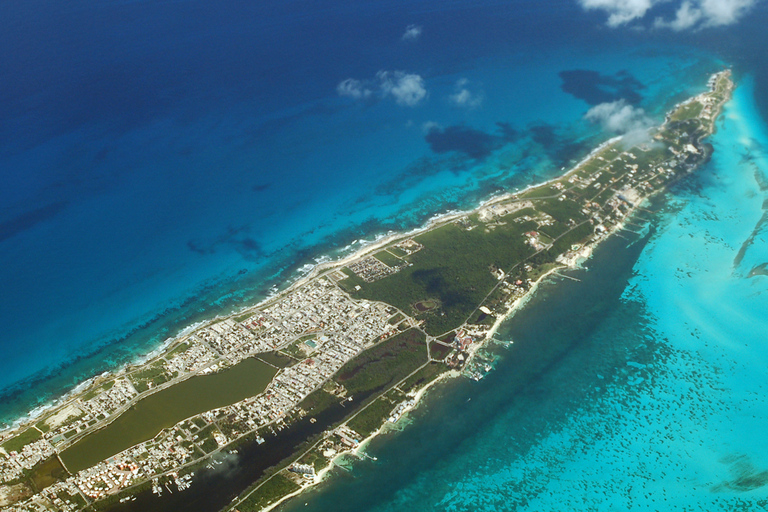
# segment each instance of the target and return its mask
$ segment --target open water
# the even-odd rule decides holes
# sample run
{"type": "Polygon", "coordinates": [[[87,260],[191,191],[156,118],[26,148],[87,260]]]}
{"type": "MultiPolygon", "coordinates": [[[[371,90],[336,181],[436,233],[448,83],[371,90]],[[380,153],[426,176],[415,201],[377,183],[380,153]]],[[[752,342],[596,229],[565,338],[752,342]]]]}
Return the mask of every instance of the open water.
{"type": "MultiPolygon", "coordinates": [[[[752,498],[764,490],[728,490],[739,467],[756,476],[768,468],[748,436],[766,419],[761,397],[760,340],[765,339],[765,275],[747,276],[768,258],[759,221],[764,193],[754,175],[765,171],[768,72],[764,60],[766,7],[761,4],[735,26],[687,32],[606,28],[604,14],[584,11],[576,2],[420,1],[154,1],[32,0],[0,4],[0,322],[0,420],[9,423],[62,395],[84,379],[140,358],[188,325],[262,299],[327,258],[347,254],[388,231],[411,229],[448,210],[469,208],[496,193],[547,179],[612,135],[583,117],[597,103],[623,99],[658,123],[672,103],[703,90],[708,74],[733,64],[740,89],[716,138],[716,158],[702,171],[676,189],[664,212],[649,219],[652,235],[623,252],[616,248],[589,265],[591,277],[616,264],[622,280],[598,285],[611,290],[596,317],[575,307],[585,301],[561,300],[556,311],[568,319],[558,344],[546,330],[547,300],[597,291],[568,291],[569,283],[556,283],[508,326],[514,348],[501,354],[500,368],[479,385],[455,384],[419,414],[413,428],[374,445],[383,451],[412,446],[426,432],[444,432],[442,446],[428,448],[425,464],[398,471],[356,467],[355,483],[403,477],[376,490],[370,507],[384,509],[411,497],[428,507],[461,509],[548,499],[570,488],[575,499],[595,499],[599,472],[621,467],[626,480],[609,480],[633,497],[644,487],[629,478],[679,460],[682,470],[662,469],[663,474],[689,482],[699,477],[726,494],[696,494],[694,502],[736,495],[752,498]],[[515,368],[515,353],[527,337],[544,346],[571,347],[568,331],[582,333],[573,349],[543,354],[530,375],[515,368]],[[483,399],[493,406],[491,416],[476,422],[483,399]],[[703,473],[680,459],[700,459],[703,473]]],[[[328,486],[315,500],[331,499],[336,487],[328,486]]],[[[367,497],[372,486],[351,486],[367,497]]]]}
{"type": "Polygon", "coordinates": [[[712,140],[716,152],[711,163],[676,185],[669,197],[650,206],[662,209],[653,215],[642,211],[634,221],[648,220],[636,234],[625,230],[599,248],[583,270],[568,273],[582,281],[554,280],[540,288],[534,299],[505,324],[499,337],[515,343],[491,349],[499,358],[493,371],[480,382],[454,382],[435,390],[411,417],[411,425],[372,441],[366,452],[377,459],[354,462],[352,472],[339,472],[325,484],[287,504],[282,510],[370,510],[687,510],[764,510],[768,502],[768,449],[763,439],[768,413],[766,365],[768,361],[768,283],[765,276],[750,276],[752,269],[768,260],[765,233],[768,130],[756,113],[752,97],[754,81],[744,79],[712,140]]]}

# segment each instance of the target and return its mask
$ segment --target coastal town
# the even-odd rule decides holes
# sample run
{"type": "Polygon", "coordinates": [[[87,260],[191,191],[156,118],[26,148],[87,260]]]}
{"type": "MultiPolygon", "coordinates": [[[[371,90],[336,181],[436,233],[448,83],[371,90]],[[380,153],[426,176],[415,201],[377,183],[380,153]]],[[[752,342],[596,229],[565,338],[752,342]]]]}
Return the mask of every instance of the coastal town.
{"type": "MultiPolygon", "coordinates": [[[[180,346],[184,349],[172,351],[162,362],[166,373],[172,375],[195,372],[202,375],[236,364],[250,355],[281,349],[305,351],[307,356],[298,363],[281,370],[263,393],[232,405],[204,413],[160,433],[157,437],[135,446],[46,489],[42,496],[51,501],[71,502],[76,495],[87,500],[95,500],[125,488],[136,482],[169,473],[202,455],[226,445],[234,438],[268,424],[279,424],[286,414],[314,390],[321,386],[348,361],[367,347],[397,331],[397,326],[387,322],[397,312],[389,306],[363,301],[353,301],[325,278],[320,278],[240,322],[226,319],[190,334],[180,346]],[[215,425],[215,418],[225,416],[245,431],[229,430],[225,436],[215,425]],[[214,426],[209,436],[201,436],[208,426],[214,426]]],[[[4,482],[12,482],[39,463],[65,448],[68,440],[118,411],[122,411],[138,396],[137,387],[151,389],[153,381],[130,375],[114,380],[110,388],[90,398],[86,395],[76,399],[59,414],[46,420],[47,429],[38,440],[24,446],[20,452],[13,451],[0,460],[0,472],[4,482]]]]}
{"type": "MultiPolygon", "coordinates": [[[[626,227],[644,200],[704,162],[712,150],[703,143],[734,86],[726,70],[711,77],[708,91],[676,106],[663,124],[638,145],[626,148],[620,140],[609,141],[561,177],[531,189],[494,199],[471,213],[449,217],[417,234],[393,239],[348,260],[316,270],[315,274],[265,303],[210,322],[176,338],[162,353],[144,363],[98,378],[42,416],[0,436],[0,506],[9,511],[90,510],[132,501],[139,492],[180,493],[194,486],[195,474],[247,441],[258,444],[279,442],[281,431],[300,421],[313,422],[325,408],[349,404],[342,421],[330,424],[324,436],[299,453],[285,453],[294,460],[275,472],[295,489],[317,482],[319,473],[343,452],[359,450],[362,441],[385,423],[395,423],[412,406],[419,390],[450,369],[479,380],[491,368],[476,352],[542,276],[577,264],[601,240],[626,227]],[[147,438],[124,447],[117,443],[100,443],[98,450],[88,444],[98,436],[106,436],[146,398],[157,398],[196,379],[219,377],[255,360],[264,369],[266,382],[256,394],[206,410],[160,422],[147,438]],[[411,366],[382,385],[355,388],[360,370],[356,363],[394,342],[412,351],[411,366]],[[437,269],[447,275],[463,272],[455,283],[432,277],[437,269]],[[494,250],[483,249],[489,239],[494,250]]],[[[271,505],[283,497],[259,498],[272,476],[244,492],[237,504],[271,505]]],[[[380,353],[391,358],[389,347],[380,353]]]]}

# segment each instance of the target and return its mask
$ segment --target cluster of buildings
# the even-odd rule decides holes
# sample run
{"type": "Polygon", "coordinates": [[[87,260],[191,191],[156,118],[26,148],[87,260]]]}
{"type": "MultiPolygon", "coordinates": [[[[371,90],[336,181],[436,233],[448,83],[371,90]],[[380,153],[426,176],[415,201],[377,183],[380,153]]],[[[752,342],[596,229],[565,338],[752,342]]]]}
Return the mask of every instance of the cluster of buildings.
{"type": "MultiPolygon", "coordinates": [[[[498,203],[486,206],[478,212],[478,217],[481,222],[489,222],[495,218],[507,216],[508,215],[524,209],[533,207],[533,202],[526,200],[518,201],[498,203]]],[[[555,185],[560,185],[556,183],[555,185]]]]}
{"type": "Polygon", "coordinates": [[[388,419],[389,422],[394,423],[401,417],[403,413],[415,405],[414,399],[409,399],[400,403],[392,410],[388,419]]]}
{"type": "Polygon", "coordinates": [[[117,378],[110,386],[94,396],[84,395],[68,404],[55,415],[31,428],[40,430],[41,438],[25,445],[18,451],[0,454],[0,481],[9,482],[19,479],[26,470],[30,470],[37,464],[56,453],[56,448],[68,439],[105,419],[118,410],[126,406],[138,393],[127,378],[117,378]]]}
{"type": "Polygon", "coordinates": [[[50,504],[58,512],[75,512],[81,510],[86,500],[79,494],[79,490],[72,481],[64,482],[59,481],[44,489],[36,496],[26,502],[12,506],[7,509],[2,509],[8,512],[50,512],[50,504]]]}
{"type": "Polygon", "coordinates": [[[81,509],[89,500],[96,500],[115,493],[129,486],[150,478],[158,473],[167,472],[188,462],[193,458],[194,443],[189,442],[185,448],[181,443],[192,435],[178,426],[171,429],[163,431],[154,439],[135,446],[118,455],[79,472],[63,481],[58,481],[43,490],[37,495],[8,509],[15,512],[53,510],[65,512],[73,512],[81,509]]]}
{"type": "MultiPolygon", "coordinates": [[[[171,351],[164,361],[166,371],[182,373],[210,371],[213,367],[228,366],[250,355],[281,349],[293,348],[290,353],[303,355],[297,363],[280,370],[264,392],[232,405],[204,413],[163,431],[153,439],[132,447],[53,486],[19,506],[18,510],[32,510],[44,500],[49,505],[61,495],[77,495],[88,500],[97,500],[134,484],[171,473],[211,451],[211,446],[203,445],[209,437],[215,440],[214,449],[219,448],[239,436],[270,424],[277,424],[305,398],[331,378],[347,361],[397,329],[388,321],[398,312],[386,304],[353,300],[328,279],[320,277],[260,311],[255,311],[242,323],[229,318],[197,330],[186,337],[184,349],[171,351]],[[228,424],[226,436],[218,426],[228,424]]],[[[121,377],[110,387],[89,400],[71,406],[68,414],[77,414],[81,419],[67,422],[63,429],[70,429],[87,419],[104,418],[129,403],[138,393],[128,378],[121,377]]],[[[54,454],[56,449],[47,436],[24,447],[21,453],[0,457],[0,473],[10,481],[21,476],[23,471],[54,454]]]]}
{"type": "MultiPolygon", "coordinates": [[[[391,334],[397,328],[388,321],[397,312],[389,305],[364,301],[354,301],[325,279],[319,279],[310,285],[312,289],[305,292],[303,302],[292,301],[293,308],[286,308],[284,304],[277,304],[268,309],[270,318],[278,317],[299,318],[303,321],[310,320],[303,331],[295,332],[289,343],[299,348],[307,357],[296,364],[280,370],[262,394],[212,412],[220,417],[224,415],[230,423],[240,426],[229,435],[238,435],[282,419],[313,391],[319,388],[327,381],[347,362],[382,338],[391,334]],[[317,292],[323,292],[323,301],[309,300],[317,292]]],[[[282,320],[275,325],[284,325],[282,320]]]]}
{"type": "MultiPolygon", "coordinates": [[[[204,413],[163,431],[153,439],[135,446],[63,481],[58,481],[33,497],[4,509],[10,511],[77,510],[86,502],[112,494],[133,484],[164,475],[178,475],[179,468],[247,433],[271,424],[278,424],[310,394],[325,384],[342,366],[364,350],[397,330],[390,321],[397,313],[403,322],[408,318],[387,304],[353,300],[328,278],[318,278],[260,310],[255,310],[243,321],[228,318],[208,325],[190,334],[166,356],[159,359],[166,374],[181,378],[192,373],[210,372],[259,353],[281,350],[298,357],[298,363],[281,369],[263,393],[226,407],[204,413]]],[[[118,378],[92,395],[87,394],[75,399],[49,418],[40,430],[41,438],[9,453],[0,450],[0,479],[5,483],[18,481],[26,471],[55,454],[57,447],[73,436],[97,425],[111,415],[121,411],[140,395],[128,374],[118,378]]],[[[582,212],[592,220],[599,234],[607,232],[604,225],[619,222],[641,197],[669,181],[683,162],[702,153],[693,143],[681,144],[678,137],[678,148],[668,147],[674,156],[663,162],[641,167],[632,151],[622,152],[609,163],[601,154],[596,157],[605,167],[581,179],[575,173],[566,180],[580,189],[605,189],[620,182],[622,187],[600,205],[594,198],[586,200],[582,212]],[[609,165],[624,170],[606,183],[601,178],[609,165]]],[[[372,255],[347,267],[366,282],[373,282],[398,271],[401,267],[390,267],[372,255]]],[[[461,365],[463,353],[486,326],[477,326],[478,333],[462,330],[457,333],[453,344],[460,350],[448,364],[461,365]]],[[[480,213],[486,221],[533,205],[530,201],[492,205],[480,213]]],[[[702,104],[701,118],[710,119],[718,103],[716,96],[704,94],[694,99],[702,104]]],[[[526,293],[527,282],[503,283],[510,301],[526,293]]],[[[355,432],[339,429],[335,433],[344,445],[355,447],[358,442],[355,432]]],[[[423,247],[413,240],[406,240],[394,246],[407,254],[416,252],[423,247]]],[[[525,233],[531,246],[542,248],[537,231],[525,233]]],[[[314,468],[296,465],[294,472],[313,476],[314,468]]],[[[398,405],[392,414],[394,421],[409,404],[398,405]]],[[[564,199],[564,186],[557,182],[554,187],[564,199]]],[[[715,77],[709,84],[713,91],[719,78],[715,77]]]]}
{"type": "Polygon", "coordinates": [[[390,267],[375,257],[372,256],[347,266],[350,270],[367,282],[373,282],[400,271],[400,267],[390,267]]]}
{"type": "Polygon", "coordinates": [[[80,400],[77,405],[84,414],[84,418],[98,418],[102,415],[105,417],[120,409],[139,394],[129,379],[125,378],[120,378],[115,380],[113,385],[108,389],[85,401],[80,400]]]}
{"type": "Polygon", "coordinates": [[[529,231],[524,234],[526,239],[526,243],[532,247],[537,250],[541,250],[545,248],[545,246],[540,240],[540,234],[536,231],[529,231]]]}
{"type": "Polygon", "coordinates": [[[39,430],[41,438],[27,444],[17,451],[0,452],[0,482],[12,482],[22,477],[24,473],[56,453],[56,448],[67,439],[94,425],[130,402],[138,394],[128,379],[122,378],[115,381],[110,387],[91,397],[87,395],[76,399],[46,421],[30,428],[39,430]]]}
{"type": "Polygon", "coordinates": [[[54,454],[55,450],[53,446],[47,439],[43,438],[23,446],[20,451],[12,451],[3,455],[0,451],[0,479],[3,483],[10,482],[18,479],[28,470],[49,457],[54,454]]]}
{"type": "Polygon", "coordinates": [[[74,482],[80,492],[85,496],[94,500],[118,491],[136,480],[139,473],[139,466],[134,462],[126,462],[101,463],[96,466],[92,467],[80,472],[74,482]]]}
{"type": "Polygon", "coordinates": [[[415,253],[422,249],[423,245],[419,243],[412,239],[407,239],[396,244],[393,246],[399,249],[406,253],[406,255],[410,255],[415,253]]]}
{"type": "Polygon", "coordinates": [[[217,359],[218,354],[212,349],[208,343],[204,343],[200,338],[192,334],[185,343],[187,347],[183,352],[165,358],[165,366],[166,372],[172,374],[179,373],[177,374],[195,373],[205,369],[210,368],[217,359]]]}

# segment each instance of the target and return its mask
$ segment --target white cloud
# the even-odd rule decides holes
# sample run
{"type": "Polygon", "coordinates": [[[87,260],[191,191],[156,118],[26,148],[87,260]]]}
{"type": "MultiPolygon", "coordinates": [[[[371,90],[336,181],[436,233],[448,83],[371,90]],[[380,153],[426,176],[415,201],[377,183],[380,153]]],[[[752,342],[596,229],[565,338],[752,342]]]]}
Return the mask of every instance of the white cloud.
{"type": "Polygon", "coordinates": [[[659,0],[578,0],[581,6],[587,10],[601,10],[606,12],[609,16],[607,23],[610,27],[617,27],[643,17],[659,0]]]}
{"type": "Polygon", "coordinates": [[[709,26],[717,26],[733,24],[741,18],[756,4],[756,0],[701,0],[701,8],[707,20],[706,24],[709,26]]]}
{"type": "Polygon", "coordinates": [[[428,95],[423,78],[417,74],[409,74],[402,71],[379,71],[374,80],[361,80],[350,78],[344,80],[337,85],[336,90],[339,95],[357,100],[365,100],[373,97],[384,98],[391,97],[400,105],[414,107],[423,101],[428,95]]]}
{"type": "Polygon", "coordinates": [[[340,82],[337,86],[337,93],[341,96],[350,97],[354,99],[364,99],[369,97],[373,92],[365,86],[360,80],[350,78],[340,82]]]}
{"type": "Polygon", "coordinates": [[[655,19],[654,26],[658,28],[668,28],[679,31],[693,28],[697,29],[711,27],[730,25],[738,22],[759,0],[685,0],[680,3],[676,0],[577,0],[585,10],[602,10],[608,14],[607,24],[611,27],[617,27],[645,17],[652,8],[659,4],[674,2],[677,6],[675,18],[669,21],[659,17],[655,19]]]}
{"type": "Polygon", "coordinates": [[[633,143],[638,143],[648,137],[648,130],[653,124],[649,117],[645,113],[643,109],[633,107],[627,103],[623,99],[612,102],[599,104],[593,107],[586,113],[585,118],[592,122],[600,123],[605,129],[614,133],[624,135],[624,140],[632,139],[633,143]]]}
{"type": "Polygon", "coordinates": [[[432,121],[428,121],[423,123],[422,128],[423,132],[426,134],[432,131],[433,130],[442,130],[442,125],[436,122],[432,121]]]}
{"type": "Polygon", "coordinates": [[[406,29],[401,38],[404,41],[415,41],[419,39],[422,33],[422,26],[411,24],[406,27],[406,29]]]}
{"type": "Polygon", "coordinates": [[[756,4],[756,0],[686,0],[680,5],[673,20],[669,22],[659,17],[655,21],[655,27],[668,28],[679,31],[691,28],[703,28],[730,25],[737,22],[756,4]]]}
{"type": "Polygon", "coordinates": [[[474,93],[467,87],[470,82],[466,79],[463,78],[458,80],[455,86],[455,93],[449,96],[449,100],[456,106],[467,108],[477,108],[482,104],[483,98],[482,93],[474,93]]]}
{"type": "Polygon", "coordinates": [[[424,84],[424,80],[419,74],[407,74],[401,71],[388,72],[386,71],[381,71],[376,75],[380,82],[380,89],[383,97],[392,96],[398,104],[413,107],[417,105],[427,97],[427,91],[424,84]]]}
{"type": "Polygon", "coordinates": [[[656,18],[654,26],[658,28],[670,28],[677,31],[688,29],[695,25],[701,20],[702,16],[701,10],[694,6],[688,1],[684,1],[676,13],[676,18],[669,23],[661,18],[656,18]]]}

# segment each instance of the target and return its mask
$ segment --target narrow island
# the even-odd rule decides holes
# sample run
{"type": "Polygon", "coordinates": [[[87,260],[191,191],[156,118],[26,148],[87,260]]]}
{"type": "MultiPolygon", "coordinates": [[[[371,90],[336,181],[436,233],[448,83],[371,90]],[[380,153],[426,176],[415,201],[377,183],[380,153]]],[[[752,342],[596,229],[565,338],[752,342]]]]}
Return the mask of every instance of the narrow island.
{"type": "Polygon", "coordinates": [[[647,198],[709,159],[713,148],[703,141],[715,131],[715,121],[735,87],[728,69],[710,77],[709,90],[674,107],[661,126],[648,132],[647,140],[629,148],[619,137],[606,142],[561,177],[524,191],[495,198],[471,212],[445,216],[414,233],[394,235],[344,260],[321,265],[309,276],[270,300],[181,333],[158,355],[143,363],[92,379],[42,415],[0,435],[0,508],[13,511],[140,510],[140,504],[173,494],[176,499],[193,492],[197,475],[212,471],[228,457],[248,450],[250,473],[236,491],[223,490],[215,508],[243,512],[269,509],[321,480],[338,456],[350,453],[365,456],[362,446],[417,403],[427,388],[443,378],[461,376],[480,379],[489,368],[477,351],[545,276],[588,257],[593,247],[622,227],[629,215],[647,198]]]}

